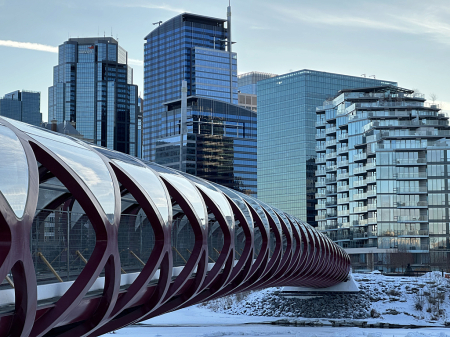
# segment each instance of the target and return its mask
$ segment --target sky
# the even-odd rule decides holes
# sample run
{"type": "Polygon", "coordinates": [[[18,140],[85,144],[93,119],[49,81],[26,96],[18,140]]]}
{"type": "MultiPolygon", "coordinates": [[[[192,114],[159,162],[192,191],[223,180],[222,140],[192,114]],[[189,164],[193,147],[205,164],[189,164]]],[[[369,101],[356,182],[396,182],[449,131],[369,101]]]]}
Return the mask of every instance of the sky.
{"type": "MultiPolygon", "coordinates": [[[[450,0],[340,0],[301,0],[231,0],[232,10],[232,39],[237,43],[232,46],[238,54],[238,73],[257,71],[280,74],[303,69],[309,69],[358,76],[375,76],[379,79],[397,81],[399,86],[420,91],[429,99],[434,94],[442,109],[450,114],[450,0]]],[[[119,39],[119,44],[128,51],[129,63],[134,69],[134,83],[139,86],[139,92],[143,92],[143,57],[144,37],[156,27],[152,23],[167,20],[180,13],[188,12],[226,19],[227,0],[167,0],[76,0],[0,0],[0,97],[9,92],[22,89],[41,92],[41,109],[43,119],[47,121],[48,103],[48,87],[52,85],[53,68],[57,63],[57,47],[70,37],[112,36],[119,39]]]]}

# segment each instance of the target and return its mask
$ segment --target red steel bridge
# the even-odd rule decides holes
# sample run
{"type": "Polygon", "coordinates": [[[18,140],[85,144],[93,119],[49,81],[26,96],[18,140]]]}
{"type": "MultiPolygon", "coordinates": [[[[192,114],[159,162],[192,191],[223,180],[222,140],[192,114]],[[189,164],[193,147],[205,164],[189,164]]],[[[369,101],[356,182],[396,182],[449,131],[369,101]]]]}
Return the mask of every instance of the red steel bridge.
{"type": "Polygon", "coordinates": [[[332,286],[346,280],[350,270],[350,259],[342,249],[306,223],[247,195],[189,175],[117,152],[85,143],[76,139],[5,118],[0,119],[0,281],[0,336],[62,336],[66,337],[97,336],[158,315],[222,296],[244,291],[276,286],[302,286],[320,288],[332,286]]]}

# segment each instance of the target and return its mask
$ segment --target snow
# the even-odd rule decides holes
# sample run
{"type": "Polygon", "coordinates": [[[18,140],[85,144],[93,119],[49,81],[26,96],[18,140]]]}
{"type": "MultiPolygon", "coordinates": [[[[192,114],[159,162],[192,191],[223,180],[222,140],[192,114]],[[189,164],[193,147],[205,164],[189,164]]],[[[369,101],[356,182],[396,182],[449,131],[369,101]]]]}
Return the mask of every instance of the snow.
{"type": "MultiPolygon", "coordinates": [[[[269,323],[282,319],[295,320],[307,320],[303,318],[283,317],[251,316],[253,308],[248,308],[248,314],[243,314],[241,310],[238,315],[233,315],[220,310],[213,311],[202,305],[194,306],[153,318],[142,323],[119,330],[111,334],[124,337],[138,337],[142,336],[157,337],[187,337],[254,336],[303,337],[316,336],[357,337],[361,336],[370,337],[398,336],[403,337],[423,337],[427,336],[440,337],[450,336],[450,329],[443,327],[444,323],[450,320],[450,298],[450,283],[448,279],[442,278],[440,273],[435,272],[419,277],[388,277],[378,273],[362,274],[354,274],[355,279],[364,293],[371,299],[370,304],[381,316],[377,318],[368,318],[354,321],[365,321],[369,324],[382,322],[386,323],[406,325],[425,325],[429,327],[414,329],[361,328],[353,327],[329,327],[331,320],[324,318],[314,320],[325,324],[326,326],[318,327],[282,326],[269,323]],[[428,298],[424,296],[423,310],[416,310],[415,305],[420,294],[426,293],[435,294],[440,291],[445,293],[445,298],[440,306],[444,313],[436,316],[436,311],[426,312],[431,307],[428,298]],[[400,314],[392,314],[394,310],[400,314]]],[[[273,288],[254,292],[246,295],[237,295],[232,297],[216,300],[215,305],[224,308],[240,305],[252,302],[260,302],[278,290],[273,288]]]]}
{"type": "Polygon", "coordinates": [[[357,337],[361,336],[370,337],[426,337],[430,336],[437,337],[450,337],[450,329],[442,328],[402,329],[374,329],[323,327],[298,327],[269,325],[262,323],[273,321],[279,318],[238,316],[212,312],[200,306],[194,306],[160,316],[146,321],[141,324],[128,327],[109,334],[119,337],[138,337],[142,336],[155,337],[218,337],[225,336],[230,337],[245,336],[249,337],[256,336],[299,337],[322,337],[326,336],[337,337],[357,337]]]}

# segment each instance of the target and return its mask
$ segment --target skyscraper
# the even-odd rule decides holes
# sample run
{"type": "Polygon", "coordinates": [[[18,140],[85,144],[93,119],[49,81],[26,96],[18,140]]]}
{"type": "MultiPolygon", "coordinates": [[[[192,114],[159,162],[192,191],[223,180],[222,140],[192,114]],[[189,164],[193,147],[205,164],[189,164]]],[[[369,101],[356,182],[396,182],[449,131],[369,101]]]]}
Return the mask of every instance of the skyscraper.
{"type": "Polygon", "coordinates": [[[55,120],[59,123],[66,121],[71,122],[85,139],[96,144],[137,156],[138,98],[137,86],[133,84],[133,70],[128,64],[128,54],[112,37],[95,37],[93,38],[71,38],[59,47],[59,61],[53,72],[53,85],[49,89],[49,120],[55,120]]]}
{"type": "Polygon", "coordinates": [[[393,86],[379,86],[379,87],[343,90],[335,97],[317,108],[316,132],[317,146],[317,204],[319,229],[344,248],[351,255],[354,268],[372,269],[382,267],[393,271],[403,269],[407,264],[428,265],[447,269],[450,262],[449,220],[450,136],[448,117],[439,112],[439,107],[433,103],[427,104],[423,95],[413,91],[393,86]]]}
{"type": "Polygon", "coordinates": [[[238,101],[239,105],[252,110],[257,111],[257,82],[265,79],[277,76],[276,74],[265,73],[253,71],[254,72],[250,72],[238,75],[238,101]]]}
{"type": "Polygon", "coordinates": [[[164,103],[182,98],[180,88],[183,80],[187,81],[187,96],[206,97],[217,100],[237,104],[237,54],[230,52],[231,44],[228,39],[229,32],[225,24],[228,20],[187,13],[183,13],[163,23],[145,37],[146,42],[144,48],[144,82],[143,151],[144,160],[156,160],[156,140],[167,135],[164,103]]]}
{"type": "Polygon", "coordinates": [[[4,97],[0,99],[0,115],[37,126],[40,126],[42,122],[42,115],[40,111],[40,92],[35,92],[23,90],[21,91],[18,90],[7,94],[4,97]]]}
{"type": "Polygon", "coordinates": [[[316,106],[321,105],[325,99],[335,95],[339,90],[347,88],[358,88],[379,85],[397,83],[362,77],[358,77],[308,70],[298,71],[259,81],[257,85],[258,95],[258,198],[306,221],[314,226],[315,207],[315,147],[316,143],[315,134],[316,106]]]}
{"type": "Polygon", "coordinates": [[[160,164],[175,168],[221,184],[256,197],[256,113],[237,105],[238,101],[237,86],[237,55],[231,51],[230,35],[231,9],[228,7],[228,20],[214,18],[186,13],[177,16],[161,24],[146,37],[144,91],[145,91],[143,128],[144,138],[144,158],[152,160],[160,164]],[[182,90],[182,80],[186,85],[182,90]]]}

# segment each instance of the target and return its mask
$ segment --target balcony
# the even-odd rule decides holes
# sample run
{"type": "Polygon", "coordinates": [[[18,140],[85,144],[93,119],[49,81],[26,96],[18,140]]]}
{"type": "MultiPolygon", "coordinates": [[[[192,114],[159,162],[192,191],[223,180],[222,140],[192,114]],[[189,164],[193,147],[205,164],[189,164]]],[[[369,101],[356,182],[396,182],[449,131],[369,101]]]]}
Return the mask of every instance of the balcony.
{"type": "Polygon", "coordinates": [[[367,219],[363,219],[361,220],[354,220],[353,222],[353,226],[366,226],[368,224],[367,219]]]}
{"type": "Polygon", "coordinates": [[[335,165],[329,165],[331,166],[327,166],[326,169],[327,172],[334,171],[338,170],[337,169],[337,166],[335,165]]]}
{"type": "Polygon", "coordinates": [[[428,191],[426,186],[422,186],[424,187],[417,187],[403,188],[399,188],[395,189],[397,194],[412,194],[423,193],[427,193],[428,191]]]}
{"type": "Polygon", "coordinates": [[[335,152],[331,152],[333,153],[327,153],[326,155],[326,159],[332,159],[337,157],[337,153],[335,152]]]}
{"type": "Polygon", "coordinates": [[[337,175],[337,180],[344,180],[349,178],[349,173],[342,173],[337,175]]]}
{"type": "Polygon", "coordinates": [[[321,133],[316,133],[316,134],[315,138],[318,139],[322,139],[326,138],[326,133],[324,132],[319,132],[321,133]]]}
{"type": "Polygon", "coordinates": [[[315,148],[317,152],[324,151],[325,151],[326,148],[325,145],[317,145],[315,148]]]}
{"type": "Polygon", "coordinates": [[[425,172],[418,172],[416,173],[400,173],[396,175],[397,180],[414,180],[423,179],[427,179],[427,173],[425,172]]]}
{"type": "Polygon", "coordinates": [[[360,167],[357,167],[353,169],[353,174],[355,175],[359,174],[366,173],[366,167],[364,166],[360,167]]]}
{"type": "Polygon", "coordinates": [[[367,171],[371,170],[375,170],[376,168],[376,163],[374,162],[367,162],[365,166],[367,171]]]}
{"type": "Polygon", "coordinates": [[[340,141],[349,139],[348,138],[348,133],[343,133],[338,135],[338,140],[340,141]]]}
{"type": "Polygon", "coordinates": [[[335,139],[331,140],[326,141],[326,147],[331,147],[336,146],[337,143],[335,139]]]}
{"type": "Polygon", "coordinates": [[[344,204],[349,203],[349,198],[338,198],[337,200],[337,204],[344,204]]]}
{"type": "Polygon", "coordinates": [[[317,199],[322,198],[326,198],[326,193],[315,193],[315,198],[317,199]]]}
{"type": "Polygon", "coordinates": [[[342,161],[338,161],[337,164],[338,167],[347,167],[349,164],[348,160],[340,160],[342,161]]]}
{"type": "Polygon", "coordinates": [[[338,210],[337,213],[338,216],[349,216],[349,210],[338,210]]]}
{"type": "Polygon", "coordinates": [[[361,180],[353,181],[353,185],[354,189],[356,187],[361,187],[367,185],[367,183],[365,179],[361,180]]]}
{"type": "Polygon", "coordinates": [[[362,200],[367,199],[367,193],[357,193],[359,194],[354,194],[353,196],[353,200],[362,200]]]}
{"type": "Polygon", "coordinates": [[[328,201],[324,204],[328,207],[336,206],[337,204],[337,199],[333,199],[330,201],[328,201]]]}
{"type": "Polygon", "coordinates": [[[317,210],[322,209],[326,209],[326,208],[325,204],[321,203],[319,203],[315,205],[315,209],[317,210]]]}
{"type": "Polygon", "coordinates": [[[324,127],[326,123],[326,121],[324,120],[319,120],[321,121],[316,121],[315,125],[317,129],[319,127],[324,127]]]}
{"type": "Polygon", "coordinates": [[[321,176],[326,175],[326,170],[324,169],[320,170],[316,170],[315,173],[316,176],[321,176]]]}
{"type": "Polygon", "coordinates": [[[419,158],[415,159],[397,159],[396,161],[396,165],[426,165],[427,161],[426,162],[426,158],[419,158]]]}
{"type": "Polygon", "coordinates": [[[376,176],[367,176],[366,179],[367,184],[376,183],[376,176]]]}
{"type": "Polygon", "coordinates": [[[326,184],[336,184],[337,180],[336,182],[336,177],[332,177],[330,178],[326,178],[326,184]]]}
{"type": "Polygon", "coordinates": [[[348,233],[347,235],[337,235],[335,242],[336,241],[344,241],[351,240],[351,237],[348,233]]]}
{"type": "Polygon", "coordinates": [[[343,185],[341,186],[337,186],[337,190],[338,192],[347,191],[349,190],[349,185],[343,185]]]}
{"type": "Polygon", "coordinates": [[[339,223],[339,227],[342,228],[350,228],[350,222],[341,222],[343,223],[339,223]]]}
{"type": "Polygon", "coordinates": [[[367,206],[362,206],[360,207],[354,207],[353,209],[353,213],[366,213],[367,211],[367,206]]]}
{"type": "Polygon", "coordinates": [[[336,132],[336,127],[329,127],[331,128],[327,128],[325,132],[327,134],[337,133],[336,132]]]}
{"type": "Polygon", "coordinates": [[[315,160],[316,164],[323,163],[327,162],[326,161],[326,158],[324,157],[317,157],[315,160]]]}
{"type": "Polygon", "coordinates": [[[326,215],[319,215],[315,216],[315,221],[325,220],[326,219],[326,215]]]}
{"type": "Polygon", "coordinates": [[[366,160],[367,156],[367,154],[365,153],[361,153],[357,154],[353,156],[353,160],[356,162],[357,161],[366,160]]]}
{"type": "Polygon", "coordinates": [[[337,149],[337,153],[340,154],[346,152],[350,151],[349,150],[348,146],[344,146],[346,147],[340,147],[337,149]]]}
{"type": "Polygon", "coordinates": [[[368,211],[377,210],[377,206],[376,202],[372,203],[368,203],[367,205],[368,211]]]}
{"type": "Polygon", "coordinates": [[[373,197],[377,195],[377,193],[375,189],[371,189],[373,190],[367,190],[366,195],[367,193],[367,197],[373,197]]]}
{"type": "Polygon", "coordinates": [[[377,224],[377,218],[375,217],[370,217],[366,220],[368,220],[368,224],[377,224]]]}
{"type": "MultiPolygon", "coordinates": [[[[333,211],[335,212],[328,212],[326,215],[327,218],[332,218],[337,217],[337,212],[333,211]]],[[[331,211],[331,209],[328,210],[331,211]]]]}
{"type": "Polygon", "coordinates": [[[318,180],[317,182],[316,180],[315,186],[316,188],[321,187],[325,187],[326,184],[325,180],[318,180]]]}
{"type": "Polygon", "coordinates": [[[398,216],[397,218],[397,222],[427,222],[428,220],[428,216],[424,215],[420,215],[422,216],[413,217],[409,216],[398,216]]]}
{"type": "Polygon", "coordinates": [[[397,236],[402,237],[418,237],[427,236],[429,235],[429,231],[427,230],[404,230],[402,231],[398,231],[397,236]]]}

